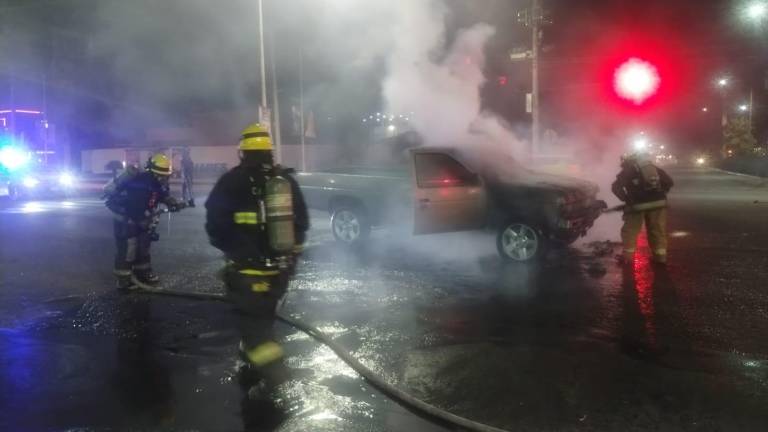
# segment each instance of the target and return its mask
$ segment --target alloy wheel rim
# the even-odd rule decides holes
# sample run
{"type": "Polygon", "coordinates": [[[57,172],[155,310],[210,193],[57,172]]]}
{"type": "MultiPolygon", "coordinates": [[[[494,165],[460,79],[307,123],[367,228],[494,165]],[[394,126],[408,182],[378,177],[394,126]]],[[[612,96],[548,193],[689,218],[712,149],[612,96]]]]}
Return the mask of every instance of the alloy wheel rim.
{"type": "Polygon", "coordinates": [[[502,246],[506,255],[511,258],[518,261],[524,261],[530,259],[536,254],[539,244],[538,234],[529,226],[521,224],[514,224],[507,227],[502,234],[502,246]]]}
{"type": "Polygon", "coordinates": [[[359,237],[360,233],[360,222],[355,214],[346,210],[342,210],[335,215],[333,222],[333,229],[336,236],[346,242],[351,243],[359,237]]]}

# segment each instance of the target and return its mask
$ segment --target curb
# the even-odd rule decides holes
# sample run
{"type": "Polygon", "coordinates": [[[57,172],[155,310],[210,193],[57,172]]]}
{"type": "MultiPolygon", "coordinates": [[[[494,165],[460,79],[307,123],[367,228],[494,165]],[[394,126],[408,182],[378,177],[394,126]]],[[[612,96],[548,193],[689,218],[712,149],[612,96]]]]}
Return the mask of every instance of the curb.
{"type": "Polygon", "coordinates": [[[726,170],[718,168],[712,168],[713,170],[732,175],[737,176],[744,177],[761,180],[768,180],[768,177],[763,177],[752,175],[736,172],[726,170]]]}

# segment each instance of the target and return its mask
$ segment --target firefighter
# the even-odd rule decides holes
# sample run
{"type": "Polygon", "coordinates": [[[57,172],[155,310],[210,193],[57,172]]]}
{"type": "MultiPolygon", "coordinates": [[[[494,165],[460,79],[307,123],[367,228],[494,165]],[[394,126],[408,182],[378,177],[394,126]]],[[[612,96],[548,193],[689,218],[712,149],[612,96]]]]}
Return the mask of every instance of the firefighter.
{"type": "Polygon", "coordinates": [[[168,180],[172,172],[169,158],[165,154],[159,153],[150,157],[143,171],[131,165],[118,177],[106,185],[104,189],[107,207],[114,215],[113,229],[117,249],[114,266],[118,289],[129,289],[134,285],[131,279],[132,275],[142,283],[151,284],[159,284],[159,278],[152,272],[150,253],[150,247],[156,233],[154,229],[158,221],[159,204],[164,204],[170,211],[175,212],[184,208],[186,204],[170,196],[168,180]]]}
{"type": "Polygon", "coordinates": [[[612,191],[625,205],[623,218],[624,222],[621,232],[623,247],[623,254],[619,256],[619,261],[624,264],[633,262],[638,236],[645,223],[647,238],[651,249],[653,262],[659,264],[666,264],[667,258],[667,238],[666,229],[667,207],[667,194],[673,185],[671,177],[662,169],[655,166],[644,154],[637,153],[622,157],[621,170],[612,186],[612,191]]]}
{"type": "Polygon", "coordinates": [[[228,296],[235,306],[242,335],[240,350],[241,356],[248,366],[255,370],[264,370],[282,358],[282,348],[273,340],[272,331],[278,301],[285,294],[295,258],[309,228],[309,218],[304,200],[297,183],[290,175],[291,171],[274,164],[271,139],[265,127],[257,123],[244,128],[239,144],[240,164],[223,175],[215,185],[206,202],[206,230],[212,245],[225,253],[226,263],[223,274],[228,296]]]}

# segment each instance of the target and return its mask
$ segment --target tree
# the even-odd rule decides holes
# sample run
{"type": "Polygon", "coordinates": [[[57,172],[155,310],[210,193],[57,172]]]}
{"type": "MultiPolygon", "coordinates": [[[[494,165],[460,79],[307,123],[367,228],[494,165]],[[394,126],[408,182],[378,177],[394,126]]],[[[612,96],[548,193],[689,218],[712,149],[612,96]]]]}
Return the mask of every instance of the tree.
{"type": "Polygon", "coordinates": [[[757,142],[752,132],[752,128],[748,119],[744,117],[738,117],[729,121],[724,130],[723,157],[754,154],[757,142]]]}

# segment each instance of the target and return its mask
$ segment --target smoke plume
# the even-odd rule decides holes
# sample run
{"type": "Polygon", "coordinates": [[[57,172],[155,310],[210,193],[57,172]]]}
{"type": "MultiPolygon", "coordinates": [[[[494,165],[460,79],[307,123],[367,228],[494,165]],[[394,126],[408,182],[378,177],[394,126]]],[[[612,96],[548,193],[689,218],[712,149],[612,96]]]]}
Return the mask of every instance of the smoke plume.
{"type": "Polygon", "coordinates": [[[493,113],[482,109],[480,91],[485,82],[484,72],[485,58],[484,50],[488,41],[496,32],[489,24],[479,23],[459,31],[448,45],[446,23],[447,9],[443,3],[438,1],[408,2],[406,7],[399,8],[392,27],[395,36],[393,45],[386,56],[387,74],[383,81],[382,90],[386,109],[392,113],[414,113],[411,123],[427,144],[438,145],[486,145],[493,144],[507,153],[521,155],[523,145],[501,118],[493,113]]]}

